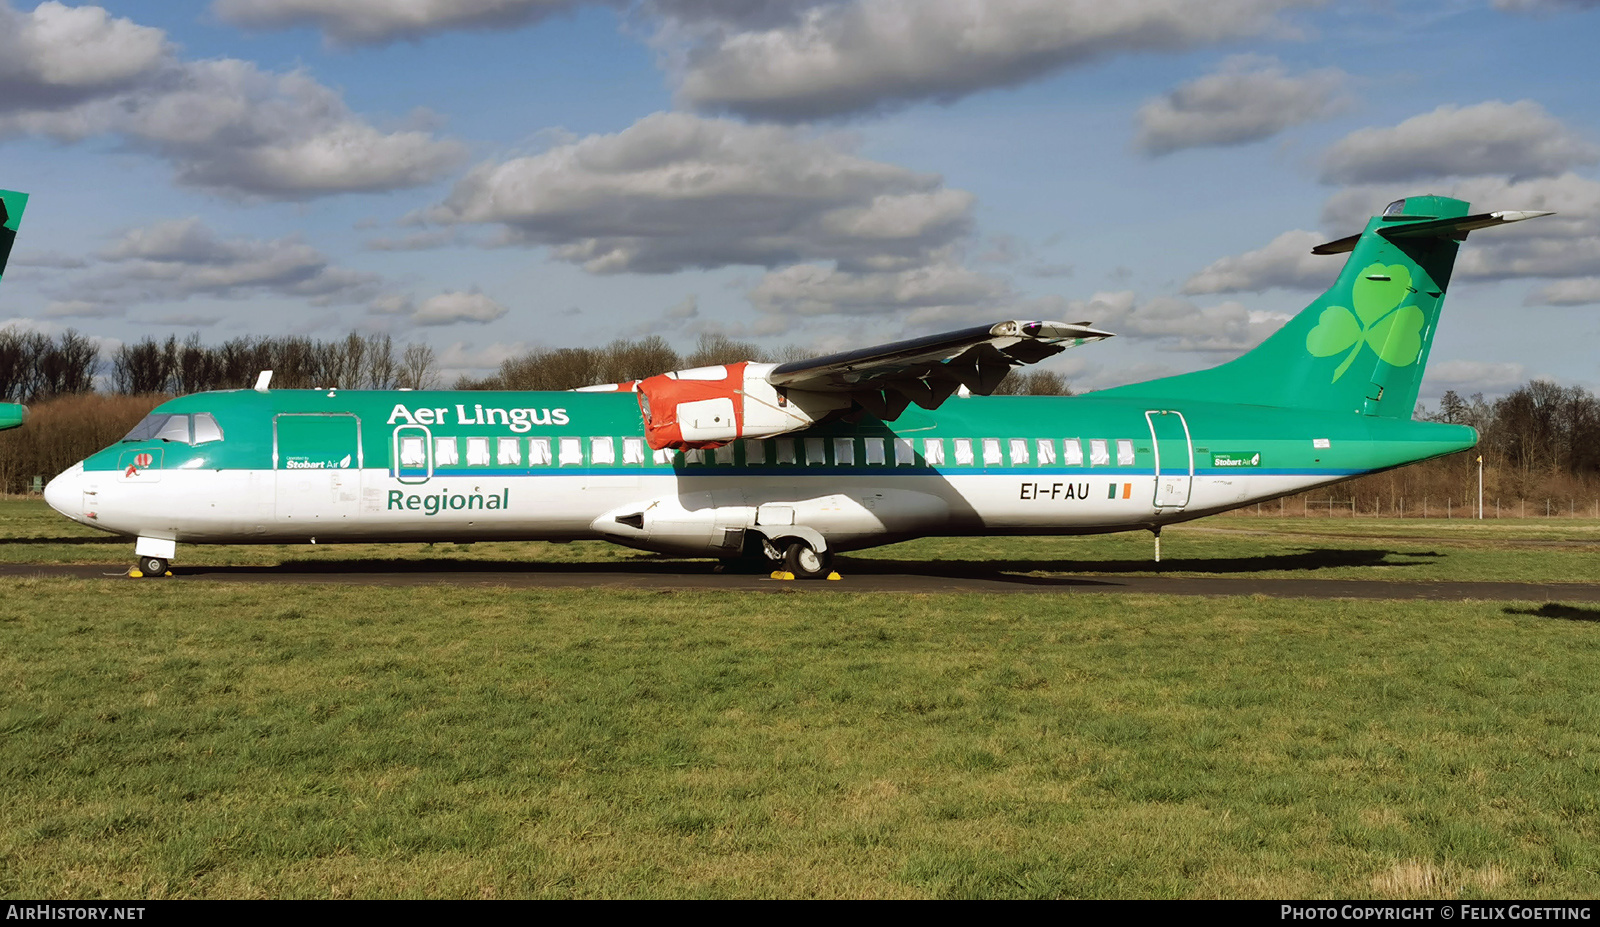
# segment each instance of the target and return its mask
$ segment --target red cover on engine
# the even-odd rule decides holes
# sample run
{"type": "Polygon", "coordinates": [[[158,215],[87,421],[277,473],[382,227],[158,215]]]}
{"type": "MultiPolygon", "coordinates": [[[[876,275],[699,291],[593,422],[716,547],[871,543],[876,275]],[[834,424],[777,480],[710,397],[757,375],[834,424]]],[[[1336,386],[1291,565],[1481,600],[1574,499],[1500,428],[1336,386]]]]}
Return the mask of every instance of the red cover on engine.
{"type": "Polygon", "coordinates": [[[743,381],[747,361],[724,365],[728,375],[719,380],[681,379],[674,373],[657,375],[640,380],[637,387],[647,442],[652,449],[706,449],[724,446],[733,440],[686,442],[683,438],[678,416],[678,406],[683,403],[722,398],[729,398],[734,406],[734,434],[742,434],[744,426],[743,381]]]}

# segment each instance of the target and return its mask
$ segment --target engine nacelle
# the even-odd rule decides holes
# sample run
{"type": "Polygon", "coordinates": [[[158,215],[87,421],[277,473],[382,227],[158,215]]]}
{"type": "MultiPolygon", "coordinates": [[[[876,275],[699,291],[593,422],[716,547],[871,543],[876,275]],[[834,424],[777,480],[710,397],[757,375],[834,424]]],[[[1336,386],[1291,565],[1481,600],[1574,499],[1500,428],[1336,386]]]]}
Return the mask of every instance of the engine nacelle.
{"type": "Polygon", "coordinates": [[[740,438],[761,438],[801,430],[834,412],[849,408],[851,400],[846,394],[776,389],[765,378],[776,365],[741,361],[735,364],[690,369],[650,377],[638,382],[637,390],[646,430],[646,440],[654,450],[718,448],[740,438]]]}

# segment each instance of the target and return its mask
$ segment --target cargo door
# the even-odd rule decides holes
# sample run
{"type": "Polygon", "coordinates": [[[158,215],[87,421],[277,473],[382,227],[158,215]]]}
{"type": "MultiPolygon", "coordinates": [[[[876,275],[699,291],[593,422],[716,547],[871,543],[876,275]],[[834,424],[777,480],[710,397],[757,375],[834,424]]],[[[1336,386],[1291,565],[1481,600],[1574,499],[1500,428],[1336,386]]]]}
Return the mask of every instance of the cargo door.
{"type": "Polygon", "coordinates": [[[313,414],[284,413],[274,417],[274,454],[276,518],[279,523],[305,524],[308,536],[314,536],[318,525],[354,519],[358,513],[362,460],[359,419],[353,413],[313,414]]]}

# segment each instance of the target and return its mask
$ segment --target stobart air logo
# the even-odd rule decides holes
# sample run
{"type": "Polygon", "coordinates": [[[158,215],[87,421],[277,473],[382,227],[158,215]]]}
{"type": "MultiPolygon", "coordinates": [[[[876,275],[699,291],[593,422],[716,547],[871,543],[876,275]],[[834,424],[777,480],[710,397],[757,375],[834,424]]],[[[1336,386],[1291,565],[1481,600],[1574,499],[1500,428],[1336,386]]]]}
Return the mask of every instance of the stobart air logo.
{"type": "Polygon", "coordinates": [[[1353,288],[1352,299],[1354,310],[1341,306],[1330,306],[1322,312],[1318,325],[1307,335],[1307,349],[1314,357],[1327,357],[1349,350],[1348,354],[1334,372],[1332,383],[1344,374],[1364,345],[1370,346],[1380,359],[1398,368],[1416,363],[1421,350],[1425,315],[1416,305],[1400,305],[1412,291],[1410,271],[1404,266],[1373,263],[1362,270],[1353,288]]]}

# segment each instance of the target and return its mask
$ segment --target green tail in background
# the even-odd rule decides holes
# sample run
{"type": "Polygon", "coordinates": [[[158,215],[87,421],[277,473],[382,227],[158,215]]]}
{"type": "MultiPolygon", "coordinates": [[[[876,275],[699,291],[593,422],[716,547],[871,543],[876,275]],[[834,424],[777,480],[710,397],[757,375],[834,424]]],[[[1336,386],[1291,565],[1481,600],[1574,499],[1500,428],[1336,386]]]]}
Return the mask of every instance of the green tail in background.
{"type": "MultiPolygon", "coordinates": [[[[28,198],[28,194],[12,191],[0,190],[0,278],[4,272],[28,198]]],[[[18,427],[26,421],[27,415],[26,407],[16,403],[0,403],[0,430],[18,427]]]]}
{"type": "Polygon", "coordinates": [[[1351,253],[1334,285],[1259,346],[1235,360],[1210,369],[1107,390],[1098,395],[1178,399],[1204,398],[1210,401],[1352,413],[1408,420],[1412,417],[1457,251],[1469,231],[1548,214],[1541,212],[1500,212],[1468,216],[1468,202],[1437,196],[1415,196],[1392,203],[1359,234],[1317,247],[1314,254],[1351,253]]]}
{"type": "Polygon", "coordinates": [[[0,190],[0,277],[3,277],[5,269],[29,195],[14,191],[0,190]]]}

